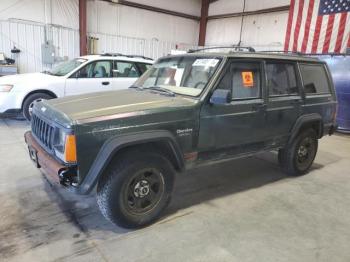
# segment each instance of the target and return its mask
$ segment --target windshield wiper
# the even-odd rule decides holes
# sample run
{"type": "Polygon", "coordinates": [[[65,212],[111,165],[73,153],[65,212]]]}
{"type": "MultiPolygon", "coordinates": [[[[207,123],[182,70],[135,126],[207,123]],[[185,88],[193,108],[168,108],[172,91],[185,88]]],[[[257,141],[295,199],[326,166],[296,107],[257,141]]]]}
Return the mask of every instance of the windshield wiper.
{"type": "Polygon", "coordinates": [[[133,85],[128,88],[140,89],[138,90],[143,90],[143,88],[135,85],[133,85]]]}
{"type": "Polygon", "coordinates": [[[162,93],[165,93],[171,96],[175,96],[175,93],[171,91],[168,89],[162,87],[156,86],[152,86],[148,87],[144,87],[143,89],[148,89],[158,91],[162,93]]]}

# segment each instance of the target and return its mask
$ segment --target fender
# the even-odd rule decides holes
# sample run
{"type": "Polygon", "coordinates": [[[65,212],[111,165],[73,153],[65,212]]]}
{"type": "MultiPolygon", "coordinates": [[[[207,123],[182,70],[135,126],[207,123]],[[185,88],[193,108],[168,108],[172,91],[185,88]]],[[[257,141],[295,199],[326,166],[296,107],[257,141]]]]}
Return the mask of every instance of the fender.
{"type": "Polygon", "coordinates": [[[21,108],[23,108],[23,104],[26,99],[31,95],[35,93],[44,93],[49,95],[53,97],[54,98],[58,98],[59,96],[55,93],[52,91],[48,89],[37,89],[33,90],[29,92],[24,95],[21,101],[21,108]]]}
{"type": "Polygon", "coordinates": [[[157,130],[155,131],[150,131],[140,132],[132,134],[124,135],[112,138],[106,141],[101,148],[93,164],[85,178],[83,179],[82,183],[75,188],[75,192],[79,194],[89,194],[96,185],[100,177],[110,161],[115,154],[120,150],[126,147],[143,143],[160,141],[168,143],[178,165],[182,171],[185,165],[181,149],[172,133],[168,131],[164,130],[157,130]]]}
{"type": "Polygon", "coordinates": [[[318,138],[321,138],[323,133],[323,121],[321,115],[320,115],[316,113],[311,113],[313,114],[309,114],[301,116],[297,119],[291,131],[291,133],[290,137],[288,141],[288,144],[295,139],[295,138],[302,127],[303,126],[307,124],[314,123],[320,124],[319,125],[319,129],[318,138]]]}

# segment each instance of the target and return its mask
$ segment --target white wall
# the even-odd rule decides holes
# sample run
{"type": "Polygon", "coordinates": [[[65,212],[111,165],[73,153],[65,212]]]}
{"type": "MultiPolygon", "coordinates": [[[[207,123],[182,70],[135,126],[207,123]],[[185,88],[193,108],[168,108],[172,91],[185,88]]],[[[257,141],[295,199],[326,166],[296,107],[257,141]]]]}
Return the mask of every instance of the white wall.
{"type": "MultiPolygon", "coordinates": [[[[90,35],[98,38],[97,49],[99,53],[106,52],[118,52],[128,54],[138,54],[156,58],[167,55],[171,49],[175,49],[176,45],[183,47],[181,48],[191,47],[197,44],[199,31],[199,22],[194,20],[184,18],[140,9],[122,5],[94,0],[88,1],[88,31],[90,35]]],[[[182,11],[182,9],[176,8],[175,1],[165,0],[156,0],[151,4],[160,8],[165,8],[175,11],[182,11]]],[[[184,0],[180,0],[193,11],[199,0],[188,1],[186,5],[184,0]]],[[[137,2],[150,5],[152,1],[146,1],[138,0],[137,2]]]]}
{"type": "Polygon", "coordinates": [[[57,57],[65,57],[72,58],[79,55],[78,10],[78,0],[24,0],[20,1],[6,0],[0,0],[0,52],[4,52],[7,57],[15,58],[20,73],[37,71],[41,71],[51,66],[42,63],[41,50],[41,45],[47,40],[51,40],[55,48],[55,53],[57,57]],[[15,55],[11,54],[11,49],[15,46],[22,51],[15,55]],[[45,27],[45,24],[50,24],[50,26],[45,27]]]}
{"type": "MultiPolygon", "coordinates": [[[[273,49],[282,50],[283,46],[288,16],[288,11],[284,11],[255,15],[245,16],[243,20],[242,40],[241,44],[255,47],[257,49],[273,49]]],[[[214,19],[208,21],[206,40],[206,45],[217,45],[238,44],[242,17],[231,17],[233,18],[214,19]]],[[[209,10],[209,15],[214,15],[243,12],[243,0],[232,1],[230,0],[220,0],[211,4],[209,10]]],[[[247,0],[245,10],[248,11],[254,11],[274,7],[281,6],[289,4],[289,0],[262,0],[258,1],[252,0],[247,0]]]]}
{"type": "MultiPolygon", "coordinates": [[[[195,44],[198,38],[199,22],[189,19],[154,12],[126,6],[99,1],[88,1],[88,31],[108,34],[142,38],[148,39],[157,38],[158,40],[176,42],[190,44],[195,44]]],[[[146,2],[150,5],[150,0],[146,2]]]]}
{"type": "Polygon", "coordinates": [[[78,0],[24,0],[20,1],[8,0],[0,0],[0,20],[17,19],[36,22],[41,23],[48,23],[58,25],[75,29],[79,29],[78,10],[78,0]]]}
{"type": "MultiPolygon", "coordinates": [[[[4,52],[8,57],[12,57],[10,50],[15,46],[21,50],[20,54],[14,57],[21,73],[39,71],[49,67],[41,62],[41,46],[45,41],[45,31],[48,31],[48,39],[53,41],[55,48],[56,56],[72,58],[79,55],[79,37],[78,0],[0,0],[0,52],[4,52]],[[48,30],[45,30],[45,24],[49,24],[48,30]]],[[[193,20],[165,14],[161,14],[136,8],[94,0],[88,0],[88,34],[99,38],[98,45],[98,52],[119,52],[129,54],[137,54],[149,56],[156,58],[167,54],[179,44],[183,48],[196,45],[198,36],[199,22],[193,20]]],[[[199,15],[200,0],[154,0],[150,1],[140,0],[133,0],[143,4],[154,5],[160,8],[168,9],[179,12],[184,12],[191,15],[199,15]]]]}
{"type": "MultiPolygon", "coordinates": [[[[242,41],[241,45],[246,45],[258,47],[263,47],[263,49],[269,48],[271,46],[280,50],[283,46],[288,16],[288,12],[275,12],[270,14],[264,14],[248,16],[245,16],[243,20],[242,41]]],[[[241,24],[241,17],[233,17],[231,18],[209,20],[207,28],[206,44],[209,45],[238,44],[241,24]]]]}

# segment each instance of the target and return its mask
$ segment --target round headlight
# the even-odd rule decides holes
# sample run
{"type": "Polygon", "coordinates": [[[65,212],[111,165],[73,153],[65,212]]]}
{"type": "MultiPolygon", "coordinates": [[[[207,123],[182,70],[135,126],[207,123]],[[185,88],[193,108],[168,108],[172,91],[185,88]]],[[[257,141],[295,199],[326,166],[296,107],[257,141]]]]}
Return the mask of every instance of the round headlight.
{"type": "Polygon", "coordinates": [[[66,138],[66,134],[63,130],[59,129],[58,129],[56,133],[56,135],[54,141],[54,148],[61,153],[65,152],[64,151],[64,149],[66,138]]]}

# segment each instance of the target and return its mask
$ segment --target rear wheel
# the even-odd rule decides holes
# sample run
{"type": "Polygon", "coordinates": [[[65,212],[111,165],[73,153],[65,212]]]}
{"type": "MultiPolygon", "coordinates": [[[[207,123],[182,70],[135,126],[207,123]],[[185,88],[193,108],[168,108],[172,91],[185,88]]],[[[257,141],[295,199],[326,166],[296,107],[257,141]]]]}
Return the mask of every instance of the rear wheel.
{"type": "Polygon", "coordinates": [[[31,117],[34,104],[43,100],[48,100],[53,98],[53,97],[45,93],[35,93],[28,96],[23,103],[23,107],[22,108],[24,117],[29,121],[31,120],[31,117]]]}
{"type": "Polygon", "coordinates": [[[117,225],[128,228],[135,228],[144,226],[153,222],[159,217],[170,201],[171,194],[174,182],[175,172],[169,160],[157,153],[143,153],[134,151],[123,155],[120,159],[109,167],[98,185],[97,192],[97,202],[101,212],[108,220],[117,225]]]}
{"type": "Polygon", "coordinates": [[[295,176],[302,175],[308,172],[308,171],[312,165],[316,155],[318,147],[318,142],[316,132],[312,129],[307,129],[299,133],[299,134],[289,146],[279,151],[278,159],[280,164],[284,170],[287,174],[295,176]]]}

